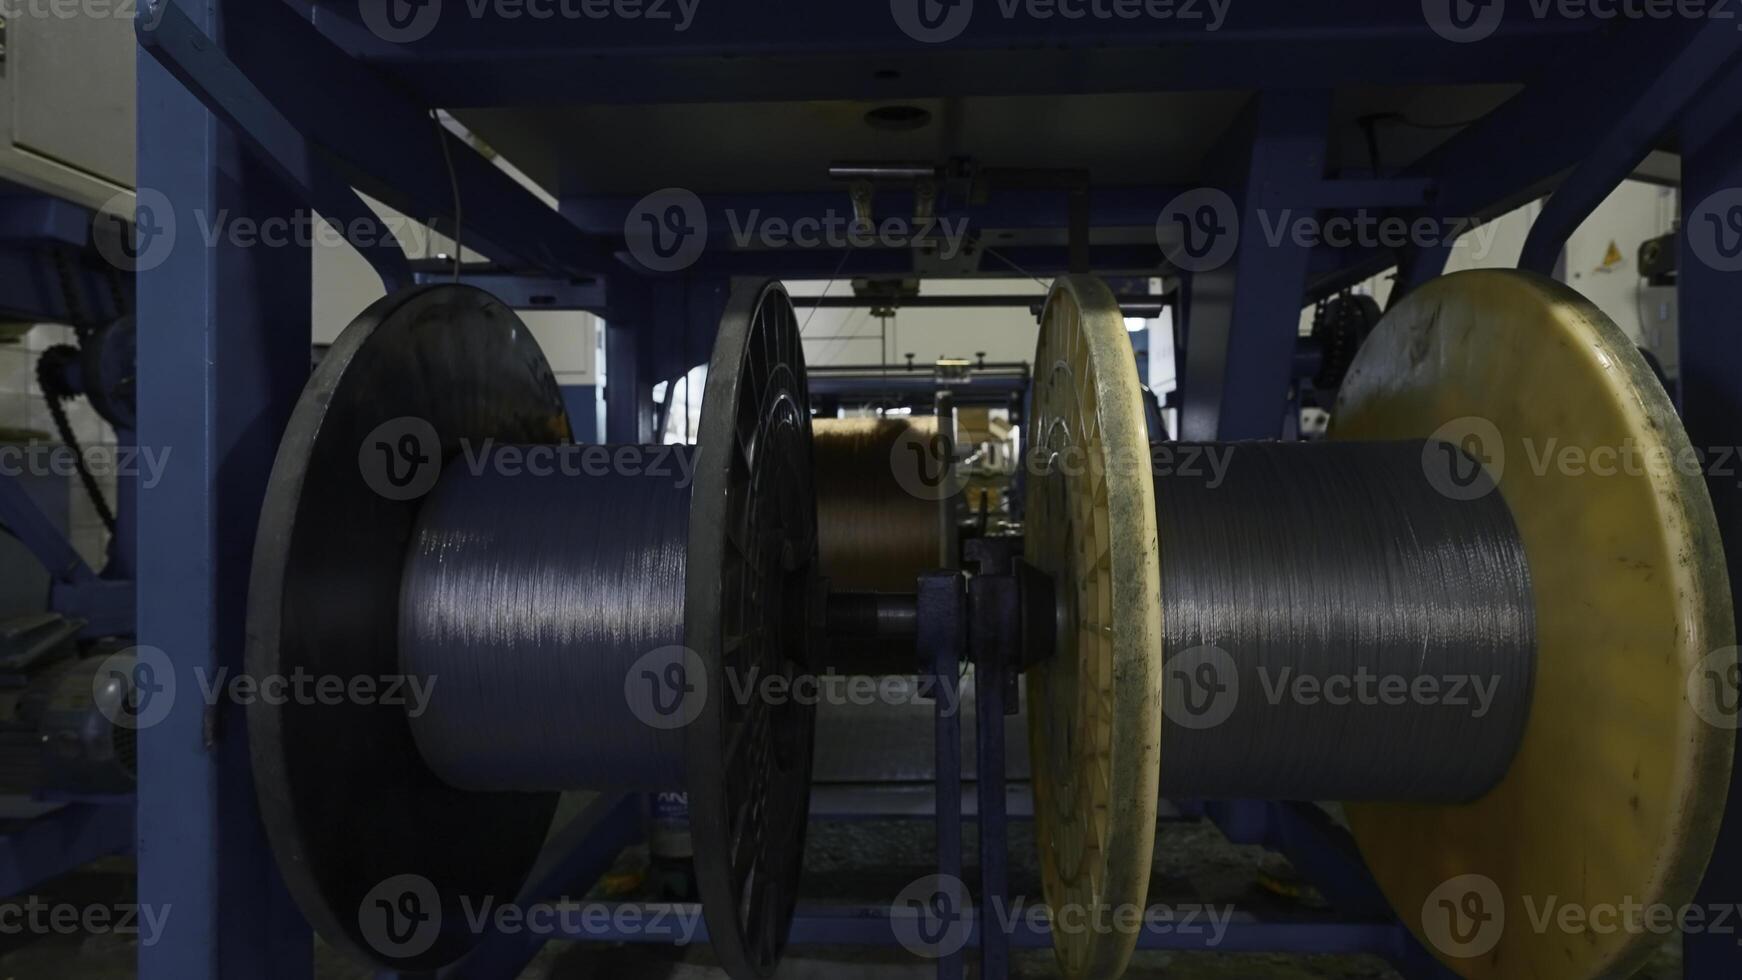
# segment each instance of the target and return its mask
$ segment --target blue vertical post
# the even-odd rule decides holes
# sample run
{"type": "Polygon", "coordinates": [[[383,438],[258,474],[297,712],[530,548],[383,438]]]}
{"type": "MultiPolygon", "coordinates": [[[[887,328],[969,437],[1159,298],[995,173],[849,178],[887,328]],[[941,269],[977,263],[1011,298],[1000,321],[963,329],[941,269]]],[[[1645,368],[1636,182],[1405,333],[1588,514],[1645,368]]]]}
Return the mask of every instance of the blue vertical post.
{"type": "Polygon", "coordinates": [[[649,372],[653,326],[653,305],[651,293],[644,279],[622,272],[610,278],[607,293],[610,305],[606,317],[605,429],[607,442],[617,444],[646,443],[658,437],[653,431],[652,379],[649,372]]]}
{"type": "Polygon", "coordinates": [[[980,976],[988,979],[1008,977],[1010,937],[1002,931],[1002,905],[1008,900],[1007,871],[1008,851],[1005,742],[1007,661],[1020,647],[1020,637],[1013,633],[1020,601],[1014,576],[981,575],[969,584],[970,616],[975,628],[969,641],[975,669],[976,721],[976,779],[981,881],[980,976]]]}
{"type": "Polygon", "coordinates": [[[1324,175],[1330,97],[1324,91],[1269,91],[1259,93],[1222,148],[1212,155],[1210,172],[1233,174],[1232,207],[1207,198],[1193,204],[1187,234],[1233,242],[1232,254],[1222,256],[1215,240],[1197,241],[1191,276],[1183,288],[1190,290],[1179,431],[1184,440],[1275,438],[1282,429],[1311,247],[1288,234],[1291,221],[1313,218],[1312,192],[1324,175]],[[1195,219],[1202,216],[1213,219],[1213,226],[1195,219]]]}
{"type": "MultiPolygon", "coordinates": [[[[1737,330],[1735,311],[1742,306],[1742,170],[1742,94],[1734,86],[1709,93],[1682,118],[1681,148],[1683,153],[1682,230],[1678,276],[1682,414],[1693,445],[1704,450],[1742,446],[1742,333],[1737,330]]],[[[1697,903],[1703,908],[1732,907],[1742,901],[1742,777],[1733,780],[1722,827],[1697,903]]],[[[1733,936],[1700,931],[1684,936],[1684,974],[1687,980],[1726,980],[1742,975],[1742,949],[1733,936]]],[[[1713,476],[1708,483],[1726,550],[1732,593],[1739,610],[1742,605],[1742,498],[1733,476],[1713,476]]]]}
{"type": "MultiPolygon", "coordinates": [[[[138,305],[140,444],[171,453],[159,484],[139,491],[138,633],[141,644],[161,649],[173,666],[173,703],[165,720],[139,732],[138,872],[140,902],[174,909],[161,942],[139,949],[140,980],[215,980],[220,977],[306,978],[312,974],[310,933],[288,896],[264,838],[251,777],[244,714],[237,705],[205,704],[199,681],[221,667],[241,670],[249,566],[258,511],[278,440],[310,363],[310,261],[306,249],[206,245],[205,232],[218,220],[292,218],[298,205],[151,56],[138,58],[138,173],[143,224],[156,230],[142,244],[138,305]]],[[[201,28],[222,44],[225,3],[214,0],[166,0],[179,3],[201,28]]]]}
{"type": "MultiPolygon", "coordinates": [[[[959,702],[959,674],[965,638],[965,591],[960,574],[940,571],[922,574],[918,581],[919,632],[915,644],[929,670],[931,694],[934,699],[935,816],[938,874],[948,880],[962,880],[962,786],[959,702]]],[[[956,949],[941,955],[937,962],[937,980],[961,980],[964,974],[962,951],[956,949]]]]}

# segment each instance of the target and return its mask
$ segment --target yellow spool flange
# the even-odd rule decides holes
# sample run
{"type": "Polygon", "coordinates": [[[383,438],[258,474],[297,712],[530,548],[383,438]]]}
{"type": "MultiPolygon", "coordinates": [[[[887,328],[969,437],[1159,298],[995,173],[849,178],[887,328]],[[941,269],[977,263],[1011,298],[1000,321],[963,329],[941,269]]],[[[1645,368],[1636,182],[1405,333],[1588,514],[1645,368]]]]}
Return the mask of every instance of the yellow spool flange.
{"type": "Polygon", "coordinates": [[[1116,910],[1143,907],[1147,893],[1157,813],[1161,722],[1161,606],[1155,503],[1141,390],[1121,311],[1105,285],[1089,275],[1057,279],[1043,312],[1033,381],[1029,495],[1025,523],[1027,561],[1054,576],[1060,604],[1057,656],[1028,672],[1029,722],[1037,836],[1046,901],[1053,910],[1071,909],[1081,928],[1053,930],[1059,964],[1068,978],[1115,977],[1124,970],[1136,942],[1136,929],[1122,928],[1116,910]]]}
{"type": "Polygon", "coordinates": [[[1506,269],[1448,275],[1418,288],[1387,314],[1355,360],[1333,413],[1333,438],[1365,440],[1434,437],[1461,444],[1486,463],[1518,525],[1532,572],[1539,652],[1531,715],[1520,751],[1503,783],[1478,802],[1459,806],[1372,804],[1348,807],[1349,819],[1368,864],[1400,916],[1447,965],[1467,979],[1626,977],[1665,937],[1649,928],[1609,928],[1629,903],[1678,910],[1691,901],[1712,850],[1728,791],[1735,731],[1704,720],[1689,680],[1733,662],[1734,626],[1723,551],[1709,495],[1674,406],[1634,346],[1615,324],[1579,294],[1552,280],[1506,269]],[[1575,920],[1558,918],[1565,905],[1578,909],[1575,920]]]}
{"type": "MultiPolygon", "coordinates": [[[[1348,375],[1334,417],[1333,436],[1344,439],[1436,439],[1460,444],[1486,463],[1519,526],[1532,571],[1540,648],[1532,714],[1520,753],[1502,784],[1480,801],[1458,806],[1367,804],[1348,807],[1351,824],[1371,869],[1403,920],[1453,970],[1473,980],[1576,980],[1629,974],[1663,937],[1648,930],[1538,928],[1545,902],[1590,911],[1656,905],[1677,909],[1691,900],[1713,846],[1728,789],[1735,731],[1702,717],[1697,680],[1733,665],[1735,634],[1722,549],[1710,500],[1674,408],[1627,337],[1588,301],[1554,281],[1507,269],[1449,275],[1419,288],[1381,321],[1348,375]],[[1624,452],[1648,465],[1622,466],[1624,452]]],[[[1060,654],[1028,675],[1037,831],[1048,903],[1092,911],[1144,905],[1151,862],[1160,760],[1162,635],[1154,493],[1135,366],[1119,309],[1104,285],[1089,277],[1067,277],[1057,282],[1042,317],[1032,412],[1034,468],[1027,519],[1028,559],[1056,576],[1060,594],[1060,654]]],[[[1117,924],[1054,936],[1060,964],[1068,978],[1112,977],[1124,970],[1138,934],[1117,924]]]]}

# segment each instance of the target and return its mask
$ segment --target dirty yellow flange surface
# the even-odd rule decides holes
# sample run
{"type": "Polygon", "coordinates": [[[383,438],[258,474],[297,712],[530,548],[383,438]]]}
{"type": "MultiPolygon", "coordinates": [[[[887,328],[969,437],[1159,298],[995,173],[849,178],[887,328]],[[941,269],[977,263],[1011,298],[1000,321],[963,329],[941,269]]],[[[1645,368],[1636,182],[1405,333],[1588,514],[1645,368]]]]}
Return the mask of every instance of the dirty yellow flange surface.
{"type": "Polygon", "coordinates": [[[1708,495],[1672,405],[1629,339],[1596,307],[1555,281],[1506,269],[1448,275],[1419,288],[1385,316],[1350,371],[1333,415],[1333,438],[1363,440],[1431,437],[1458,444],[1486,463],[1519,526],[1534,582],[1539,653],[1532,712],[1519,754],[1501,785],[1477,802],[1455,806],[1364,804],[1347,810],[1365,859],[1398,913],[1430,950],[1463,977],[1550,980],[1627,976],[1662,939],[1634,911],[1635,927],[1625,927],[1628,906],[1661,904],[1676,910],[1690,902],[1709,858],[1725,802],[1735,735],[1698,702],[1705,673],[1722,677],[1733,657],[1734,627],[1721,545],[1708,495]]]}
{"type": "Polygon", "coordinates": [[[1139,379],[1120,309],[1105,285],[1091,276],[1069,276],[1056,281],[1044,310],[1034,369],[1025,557],[1054,578],[1058,594],[1058,649],[1055,657],[1028,673],[1029,723],[1038,844],[1046,899],[1055,914],[1054,945],[1062,971],[1071,979],[1115,977],[1124,970],[1136,942],[1137,926],[1119,910],[1141,910],[1146,899],[1156,825],[1161,723],[1161,606],[1154,495],[1139,379]]]}

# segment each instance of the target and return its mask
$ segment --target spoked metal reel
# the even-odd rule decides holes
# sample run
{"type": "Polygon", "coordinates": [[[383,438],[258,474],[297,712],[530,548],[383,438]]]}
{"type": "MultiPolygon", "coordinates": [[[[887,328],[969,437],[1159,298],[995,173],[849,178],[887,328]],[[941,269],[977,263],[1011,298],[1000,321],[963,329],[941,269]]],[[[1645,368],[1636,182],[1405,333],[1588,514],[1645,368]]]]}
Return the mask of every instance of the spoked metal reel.
{"type": "Polygon", "coordinates": [[[612,645],[608,630],[579,620],[621,612],[622,598],[588,596],[559,609],[540,605],[536,571],[559,576],[593,559],[586,540],[553,556],[526,556],[571,531],[571,516],[642,496],[633,487],[584,477],[546,486],[473,473],[477,446],[563,446],[571,439],[557,383],[525,324],[491,296],[466,286],[424,286],[382,299],[346,328],[307,385],[282,442],[259,526],[250,599],[248,669],[255,677],[383,678],[441,662],[451,676],[433,677],[428,711],[412,722],[403,704],[257,702],[248,709],[256,778],[267,831],[290,889],[310,921],[330,941],[392,970],[432,970],[456,962],[483,937],[465,928],[467,907],[514,900],[541,851],[560,790],[688,789],[698,881],[715,952],[735,978],[771,974],[790,928],[808,813],[812,709],[737,697],[729,676],[792,675],[809,656],[817,547],[805,368],[791,302],[777,284],[734,290],[714,349],[687,507],[669,541],[612,541],[612,556],[664,548],[682,566],[665,628],[682,637],[681,730],[636,730],[627,698],[646,650],[612,645]],[[573,742],[548,755],[582,762],[550,773],[469,732],[521,731],[535,722],[573,742]],[[424,608],[421,590],[484,568],[502,571],[452,607],[424,608]],[[588,775],[589,740],[646,753],[646,766],[598,766],[633,777],[588,775]],[[573,642],[546,644],[553,623],[576,628],[573,642]],[[676,785],[624,785],[666,773],[676,785]]]}

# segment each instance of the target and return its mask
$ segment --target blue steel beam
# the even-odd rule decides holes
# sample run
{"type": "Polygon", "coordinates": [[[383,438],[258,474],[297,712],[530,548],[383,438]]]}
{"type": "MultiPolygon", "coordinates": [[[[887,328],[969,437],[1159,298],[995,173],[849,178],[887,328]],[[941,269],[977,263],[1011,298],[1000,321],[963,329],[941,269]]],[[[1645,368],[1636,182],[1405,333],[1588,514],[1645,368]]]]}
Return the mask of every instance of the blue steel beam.
{"type": "Polygon", "coordinates": [[[350,187],[327,164],[282,113],[178,6],[168,3],[157,18],[141,18],[136,29],[142,46],[237,133],[251,139],[260,156],[281,178],[301,190],[308,202],[348,240],[376,271],[387,293],[411,285],[411,274],[403,248],[350,187]]]}
{"type": "MultiPolygon", "coordinates": [[[[1711,461],[1742,443],[1742,333],[1736,328],[1736,311],[1742,308],[1742,85],[1732,80],[1727,87],[1712,91],[1682,116],[1680,136],[1683,170],[1680,264],[1677,275],[1681,411],[1692,442],[1711,461]]],[[[1704,909],[1733,908],[1742,902],[1742,767],[1734,773],[1718,841],[1695,903],[1704,909]]],[[[1704,930],[1683,936],[1685,980],[1727,980],[1742,975],[1742,949],[1732,936],[1704,930]]],[[[1742,493],[1733,476],[1721,476],[1715,467],[1708,483],[1725,549],[1734,604],[1742,611],[1742,493]]]]}
{"type": "MultiPolygon", "coordinates": [[[[1345,0],[1333,7],[1279,0],[1178,4],[1165,17],[1034,16],[1029,4],[1004,0],[958,5],[970,12],[956,34],[953,22],[926,44],[903,32],[892,11],[917,8],[917,2],[804,5],[692,4],[694,15],[680,31],[677,19],[584,16],[580,2],[566,5],[577,14],[562,17],[556,2],[424,4],[433,19],[420,20],[417,7],[402,7],[405,43],[387,43],[369,31],[352,0],[318,0],[315,22],[330,39],[415,88],[433,103],[451,107],[618,102],[690,102],[813,99],[872,99],[1101,91],[1202,91],[1314,85],[1453,84],[1526,81],[1540,74],[1542,41],[1574,45],[1607,26],[1600,18],[1535,17],[1527,6],[1515,3],[1477,53],[1435,35],[1417,5],[1384,0],[1345,0]]],[[[677,13],[678,0],[639,7],[677,13]]]]}
{"type": "Polygon", "coordinates": [[[1283,209],[1302,209],[1309,218],[1313,209],[1304,206],[1305,192],[1323,179],[1329,106],[1328,92],[1261,92],[1215,156],[1227,161],[1221,170],[1233,176],[1234,214],[1214,214],[1215,227],[1196,227],[1185,232],[1210,236],[1198,244],[1209,268],[1195,270],[1187,287],[1191,290],[1180,425],[1181,439],[1198,441],[1275,438],[1282,429],[1311,249],[1286,237],[1271,242],[1267,230],[1283,209]],[[1230,254],[1221,263],[1212,262],[1230,233],[1238,233],[1230,254]]]}
{"type": "Polygon", "coordinates": [[[253,136],[271,130],[279,133],[273,145],[286,146],[291,135],[307,140],[348,183],[414,219],[430,221],[451,238],[457,230],[465,246],[519,271],[540,270],[572,276],[589,276],[614,267],[605,244],[582,234],[524,187],[434,120],[429,113],[436,103],[419,104],[327,41],[308,21],[280,0],[246,3],[247,15],[230,24],[225,50],[237,53],[233,59],[215,49],[170,52],[165,49],[176,18],[166,15],[155,28],[141,20],[141,41],[159,46],[183,72],[200,65],[206,74],[231,80],[205,89],[205,95],[237,116],[253,136]],[[230,85],[239,78],[245,89],[230,85]]]}
{"type": "MultiPolygon", "coordinates": [[[[1615,104],[1631,105],[1635,93],[1652,85],[1702,25],[1693,21],[1669,21],[1603,34],[1584,45],[1554,45],[1546,58],[1541,47],[1534,54],[1543,68],[1535,82],[1398,175],[1434,179],[1439,190],[1432,208],[1402,214],[1407,217],[1492,219],[1552,190],[1557,180],[1585,156],[1610,127],[1615,104]]],[[[1399,298],[1408,287],[1439,275],[1449,250],[1443,246],[1418,255],[1379,249],[1320,249],[1309,294],[1319,296],[1370,277],[1402,260],[1409,273],[1393,296],[1399,298]]],[[[1487,42],[1459,47],[1487,50],[1487,42]]]]}
{"type": "MultiPolygon", "coordinates": [[[[854,216],[847,183],[834,192],[784,192],[760,194],[699,195],[707,234],[711,244],[755,243],[755,231],[777,221],[789,227],[794,221],[833,219],[843,225],[854,216]]],[[[967,234],[976,235],[989,230],[1065,229],[1069,221],[1066,191],[992,188],[985,203],[956,202],[947,190],[940,194],[933,211],[938,218],[962,222],[967,234]]],[[[1426,206],[1434,195],[1434,181],[1426,178],[1373,179],[1364,177],[1323,180],[1303,189],[1297,207],[1328,209],[1426,206]]],[[[1152,230],[1166,203],[1192,187],[1182,186],[1094,187],[1089,192],[1089,227],[1152,230]]],[[[561,210],[584,232],[621,237],[641,198],[625,196],[584,197],[564,197],[561,210]]],[[[916,212],[911,188],[878,188],[874,196],[873,224],[891,218],[907,220],[916,212]]]]}
{"type": "MultiPolygon", "coordinates": [[[[170,248],[162,263],[138,276],[139,442],[175,453],[160,481],[139,491],[139,640],[169,657],[176,692],[164,720],[139,732],[138,868],[140,901],[176,910],[161,941],[138,949],[139,980],[218,980],[222,977],[308,979],[312,970],[311,934],[284,887],[260,824],[243,711],[205,703],[200,690],[220,669],[241,672],[250,559],[258,513],[278,440],[308,373],[311,265],[305,248],[245,248],[223,241],[210,248],[170,248]]],[[[290,213],[299,203],[271,170],[153,58],[138,58],[138,180],[165,194],[181,227],[192,228],[196,210],[258,219],[290,213]]],[[[224,44],[226,17],[214,0],[166,0],[180,5],[204,35],[224,44]]]]}
{"type": "MultiPolygon", "coordinates": [[[[711,251],[703,254],[689,274],[716,276],[757,275],[790,279],[847,279],[874,276],[914,276],[922,270],[910,249],[855,249],[844,257],[839,249],[804,249],[711,251]]],[[[1002,278],[1045,278],[1067,272],[1070,257],[1066,246],[1003,246],[994,244],[990,247],[975,247],[958,269],[944,270],[928,263],[923,273],[929,278],[985,277],[1002,278]]],[[[1166,265],[1161,246],[1151,241],[1135,244],[1090,246],[1091,266],[1100,274],[1162,275],[1166,265]]]]}
{"type": "MultiPolygon", "coordinates": [[[[521,274],[494,267],[481,267],[469,264],[462,267],[457,280],[484,290],[514,309],[570,310],[603,311],[608,305],[604,282],[600,279],[577,279],[521,274]]],[[[417,284],[454,282],[453,263],[436,260],[421,260],[412,262],[412,272],[417,284]]]]}
{"type": "MultiPolygon", "coordinates": [[[[1611,126],[1566,179],[1560,183],[1529,230],[1517,267],[1550,276],[1566,241],[1589,214],[1628,177],[1673,127],[1682,110],[1700,93],[1711,88],[1719,75],[1735,62],[1742,49],[1742,36],[1729,21],[1713,21],[1697,32],[1648,85],[1631,94],[1631,105],[1613,118],[1611,126]]],[[[1737,85],[1719,87],[1719,91],[1736,91],[1737,85]]]]}

